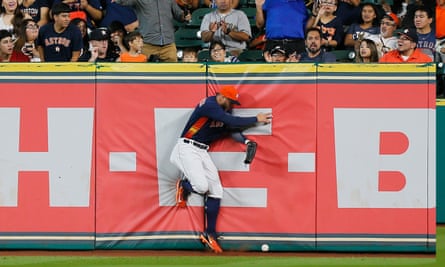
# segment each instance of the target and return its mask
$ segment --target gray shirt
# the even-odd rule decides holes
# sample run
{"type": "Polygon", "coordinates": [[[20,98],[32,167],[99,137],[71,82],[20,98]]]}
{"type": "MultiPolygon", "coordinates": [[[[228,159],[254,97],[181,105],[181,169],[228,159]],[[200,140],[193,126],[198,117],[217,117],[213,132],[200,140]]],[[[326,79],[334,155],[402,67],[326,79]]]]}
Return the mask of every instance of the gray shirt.
{"type": "Polygon", "coordinates": [[[182,21],[183,13],[182,9],[177,5],[175,0],[116,0],[116,3],[133,7],[139,21],[139,26],[138,31],[142,34],[144,42],[154,45],[167,45],[175,42],[175,38],[174,34],[175,30],[174,23],[174,18],[178,21],[182,21]]]}
{"type": "MultiPolygon", "coordinates": [[[[229,26],[233,30],[241,32],[245,32],[251,38],[251,28],[248,19],[246,15],[243,11],[233,9],[230,13],[224,16],[220,14],[217,10],[214,11],[205,15],[201,24],[200,29],[203,32],[209,30],[210,23],[215,22],[225,21],[229,26]]],[[[221,41],[226,47],[226,51],[239,50],[244,50],[246,47],[246,42],[242,42],[234,40],[228,35],[224,34],[219,27],[213,36],[213,41],[221,41]]]]}

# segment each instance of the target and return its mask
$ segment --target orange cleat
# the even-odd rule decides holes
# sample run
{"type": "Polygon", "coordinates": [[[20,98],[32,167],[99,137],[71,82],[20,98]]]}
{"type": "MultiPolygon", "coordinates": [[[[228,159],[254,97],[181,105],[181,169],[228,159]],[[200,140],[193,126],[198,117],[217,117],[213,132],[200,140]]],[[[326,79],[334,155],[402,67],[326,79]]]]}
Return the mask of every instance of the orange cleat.
{"type": "Polygon", "coordinates": [[[201,233],[200,235],[200,239],[202,243],[208,246],[213,252],[218,253],[222,253],[223,251],[219,244],[218,243],[213,237],[207,234],[201,233]]]}

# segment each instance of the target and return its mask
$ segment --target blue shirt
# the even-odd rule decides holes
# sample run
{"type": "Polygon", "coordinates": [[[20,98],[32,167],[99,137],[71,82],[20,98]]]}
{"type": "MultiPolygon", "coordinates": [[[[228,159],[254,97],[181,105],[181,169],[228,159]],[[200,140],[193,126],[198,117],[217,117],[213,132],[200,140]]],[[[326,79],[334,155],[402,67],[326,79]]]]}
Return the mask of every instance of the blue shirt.
{"type": "Polygon", "coordinates": [[[308,16],[304,0],[266,0],[263,6],[263,8],[265,15],[266,38],[271,40],[292,39],[304,39],[305,26],[308,16]]]}
{"type": "Polygon", "coordinates": [[[188,121],[180,137],[186,137],[208,145],[213,141],[223,136],[224,134],[229,133],[231,128],[238,128],[250,126],[257,122],[257,117],[241,117],[232,115],[231,112],[227,112],[216,102],[216,96],[212,96],[202,100],[195,108],[188,121]],[[204,122],[200,127],[194,124],[199,121],[204,122]],[[193,132],[188,134],[193,125],[195,125],[193,132]]]}

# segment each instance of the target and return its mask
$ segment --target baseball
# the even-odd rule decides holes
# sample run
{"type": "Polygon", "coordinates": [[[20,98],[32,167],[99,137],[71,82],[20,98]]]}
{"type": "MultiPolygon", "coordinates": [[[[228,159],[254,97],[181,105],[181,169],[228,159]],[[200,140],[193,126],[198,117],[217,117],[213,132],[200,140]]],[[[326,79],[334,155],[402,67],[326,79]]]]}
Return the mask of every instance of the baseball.
{"type": "Polygon", "coordinates": [[[269,245],[268,244],[264,244],[261,246],[261,250],[264,252],[270,251],[269,250],[269,245]]]}

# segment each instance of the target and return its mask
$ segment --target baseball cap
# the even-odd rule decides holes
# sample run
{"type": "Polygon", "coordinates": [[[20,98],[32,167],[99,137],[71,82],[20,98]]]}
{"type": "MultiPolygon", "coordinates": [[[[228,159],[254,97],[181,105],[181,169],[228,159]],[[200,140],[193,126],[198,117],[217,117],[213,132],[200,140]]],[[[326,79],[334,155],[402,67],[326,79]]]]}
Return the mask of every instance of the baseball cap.
{"type": "Polygon", "coordinates": [[[271,55],[278,52],[279,53],[286,54],[286,52],[284,48],[278,45],[278,46],[273,47],[270,51],[270,53],[271,55]]]}
{"type": "Polygon", "coordinates": [[[402,35],[406,35],[412,42],[417,43],[418,41],[418,36],[416,30],[413,28],[406,28],[404,29],[397,34],[402,35]]]}
{"type": "Polygon", "coordinates": [[[99,29],[94,29],[90,34],[90,40],[95,40],[99,41],[103,40],[107,40],[109,39],[109,35],[107,30],[102,28],[97,28],[99,29]]]}
{"type": "Polygon", "coordinates": [[[239,95],[237,90],[234,86],[228,85],[229,86],[224,86],[220,89],[219,93],[227,98],[231,100],[231,102],[235,104],[240,105],[240,103],[238,100],[239,95]]]}
{"type": "Polygon", "coordinates": [[[384,15],[383,18],[387,18],[395,23],[396,26],[399,25],[400,21],[396,14],[392,13],[388,13],[384,15]]]}

